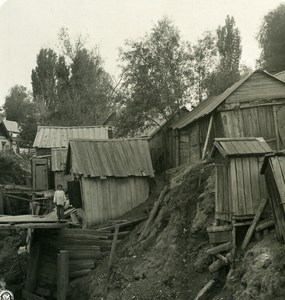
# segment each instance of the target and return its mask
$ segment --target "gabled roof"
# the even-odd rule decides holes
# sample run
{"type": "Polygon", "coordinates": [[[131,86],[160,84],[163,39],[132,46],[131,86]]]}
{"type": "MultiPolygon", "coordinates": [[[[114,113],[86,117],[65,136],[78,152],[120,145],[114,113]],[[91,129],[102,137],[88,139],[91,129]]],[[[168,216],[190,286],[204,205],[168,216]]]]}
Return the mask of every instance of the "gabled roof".
{"type": "Polygon", "coordinates": [[[255,70],[244,77],[239,81],[230,87],[221,94],[217,96],[211,97],[207,99],[201,103],[195,108],[186,115],[172,125],[173,130],[174,129],[180,129],[205,116],[211,113],[221,104],[236,90],[255,73],[260,72],[283,83],[284,84],[282,80],[275,76],[263,70],[255,70]]]}
{"type": "Polygon", "coordinates": [[[4,122],[2,121],[4,120],[0,120],[0,135],[2,135],[3,133],[4,137],[5,137],[9,140],[12,141],[12,139],[10,135],[4,122]]]}
{"type": "Polygon", "coordinates": [[[9,132],[18,133],[20,132],[19,129],[18,123],[14,121],[7,120],[3,120],[4,123],[6,127],[9,132]]]}
{"type": "Polygon", "coordinates": [[[282,71],[278,73],[274,74],[274,76],[280,80],[284,81],[285,83],[285,70],[283,71],[282,71]]]}
{"type": "Polygon", "coordinates": [[[108,139],[108,130],[109,126],[75,126],[71,127],[55,126],[38,126],[37,134],[36,135],[33,146],[35,148],[67,148],[70,139],[83,139],[81,138],[90,139],[108,139]]]}
{"type": "Polygon", "coordinates": [[[211,153],[211,157],[215,157],[216,153],[219,152],[222,156],[226,157],[235,156],[262,156],[269,153],[272,153],[272,149],[270,147],[264,139],[260,137],[257,138],[253,137],[247,137],[243,138],[215,138],[213,148],[211,153]]]}
{"type": "Polygon", "coordinates": [[[66,163],[67,153],[67,149],[69,148],[53,148],[51,151],[51,169],[53,172],[56,171],[64,171],[66,163]]]}
{"type": "MultiPolygon", "coordinates": [[[[283,178],[283,182],[285,179],[285,151],[281,151],[277,152],[265,155],[262,165],[261,170],[261,174],[264,174],[269,164],[269,161],[271,161],[270,166],[273,172],[274,177],[280,178],[279,179],[279,180],[283,178]],[[277,172],[279,167],[280,170],[281,168],[281,172],[277,172]],[[273,166],[272,162],[274,159],[275,163],[273,166]],[[282,176],[279,175],[282,174],[282,176]]],[[[284,195],[284,200],[285,198],[285,193],[284,195]]]]}
{"type": "Polygon", "coordinates": [[[98,141],[84,140],[70,140],[67,157],[66,171],[69,172],[86,177],[114,177],[143,176],[148,176],[153,177],[154,175],[149,148],[148,143],[146,139],[138,139],[120,140],[114,139],[112,140],[102,140],[98,141]]]}

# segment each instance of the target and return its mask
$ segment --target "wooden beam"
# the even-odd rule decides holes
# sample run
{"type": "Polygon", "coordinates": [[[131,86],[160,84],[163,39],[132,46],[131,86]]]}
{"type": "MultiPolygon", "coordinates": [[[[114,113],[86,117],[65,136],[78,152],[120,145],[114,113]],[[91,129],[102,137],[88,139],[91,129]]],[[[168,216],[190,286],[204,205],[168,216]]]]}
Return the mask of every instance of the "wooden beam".
{"type": "Polygon", "coordinates": [[[274,227],[275,225],[275,224],[273,220],[265,222],[264,222],[260,224],[257,227],[256,225],[255,231],[258,232],[263,231],[265,229],[269,229],[267,228],[274,227]]]}
{"type": "Polygon", "coordinates": [[[35,288],[36,288],[37,282],[37,278],[38,274],[37,274],[39,262],[39,259],[41,251],[40,246],[38,243],[34,243],[31,248],[31,252],[29,258],[27,274],[25,284],[25,290],[28,292],[33,293],[35,288]]]}
{"type": "Polygon", "coordinates": [[[279,132],[278,127],[277,112],[277,108],[274,104],[273,109],[273,114],[274,126],[275,130],[276,142],[277,151],[280,150],[280,145],[279,132]]]}
{"type": "Polygon", "coordinates": [[[4,197],[5,196],[8,198],[17,199],[15,200],[20,200],[28,202],[33,202],[33,201],[32,199],[28,199],[23,197],[17,196],[10,194],[4,193],[4,197]]]}
{"type": "Polygon", "coordinates": [[[207,148],[209,143],[209,140],[212,128],[213,120],[213,114],[212,112],[210,119],[208,128],[205,142],[202,154],[202,160],[204,160],[206,155],[207,148]]]}
{"type": "Polygon", "coordinates": [[[60,252],[57,257],[57,299],[60,300],[66,300],[67,298],[68,282],[69,274],[68,270],[69,264],[69,255],[68,251],[60,251],[60,252]]]}
{"type": "Polygon", "coordinates": [[[254,234],[255,229],[260,219],[268,201],[268,199],[263,199],[261,203],[251,225],[248,230],[244,239],[241,247],[242,251],[246,251],[245,250],[251,239],[253,234],[254,234]]]}
{"type": "Polygon", "coordinates": [[[197,295],[195,299],[195,300],[199,300],[206,299],[205,296],[208,292],[213,286],[215,282],[214,278],[213,280],[212,278],[200,291],[197,295]]]}
{"type": "Polygon", "coordinates": [[[232,242],[229,242],[219,245],[207,250],[207,254],[209,254],[214,255],[219,253],[222,252],[229,250],[232,248],[232,242]]]}

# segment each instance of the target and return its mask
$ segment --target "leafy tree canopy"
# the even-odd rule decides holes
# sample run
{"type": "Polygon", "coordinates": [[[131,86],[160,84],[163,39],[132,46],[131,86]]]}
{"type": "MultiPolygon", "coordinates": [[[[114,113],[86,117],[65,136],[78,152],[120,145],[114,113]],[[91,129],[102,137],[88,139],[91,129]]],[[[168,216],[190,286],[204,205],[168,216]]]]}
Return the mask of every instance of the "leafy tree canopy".
{"type": "Polygon", "coordinates": [[[138,128],[143,128],[149,124],[154,124],[160,118],[167,120],[181,107],[186,104],[190,92],[191,82],[193,75],[192,71],[189,51],[186,43],[182,41],[178,30],[170,19],[165,17],[152,28],[150,33],[145,35],[140,41],[130,41],[126,42],[125,49],[121,49],[120,54],[122,73],[122,87],[119,98],[119,105],[123,108],[120,120],[119,128],[123,129],[121,134],[129,133],[134,134],[138,128]]]}
{"type": "Polygon", "coordinates": [[[267,14],[263,19],[263,21],[257,37],[257,39],[262,50],[261,55],[259,60],[259,64],[264,68],[270,72],[274,73],[279,72],[285,70],[285,4],[280,4],[277,8],[267,14]]]}

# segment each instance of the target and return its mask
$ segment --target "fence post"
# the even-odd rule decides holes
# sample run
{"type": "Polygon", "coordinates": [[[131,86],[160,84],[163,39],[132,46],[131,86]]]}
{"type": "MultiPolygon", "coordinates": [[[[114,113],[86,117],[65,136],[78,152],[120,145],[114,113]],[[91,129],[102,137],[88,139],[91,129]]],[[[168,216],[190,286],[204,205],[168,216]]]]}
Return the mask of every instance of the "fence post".
{"type": "Polygon", "coordinates": [[[69,272],[68,268],[69,260],[69,255],[68,251],[65,251],[61,250],[57,257],[57,299],[60,300],[66,300],[67,293],[68,287],[68,276],[69,272]]]}

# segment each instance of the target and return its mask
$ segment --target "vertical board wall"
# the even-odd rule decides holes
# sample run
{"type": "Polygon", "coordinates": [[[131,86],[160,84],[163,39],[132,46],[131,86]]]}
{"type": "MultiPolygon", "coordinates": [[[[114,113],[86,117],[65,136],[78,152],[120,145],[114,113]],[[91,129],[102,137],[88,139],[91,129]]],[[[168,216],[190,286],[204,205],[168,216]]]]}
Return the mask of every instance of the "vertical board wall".
{"type": "Polygon", "coordinates": [[[81,189],[83,201],[83,206],[86,216],[87,225],[90,226],[118,217],[122,215],[146,200],[149,195],[149,186],[148,177],[130,177],[122,178],[108,177],[107,179],[89,178],[81,177],[81,189]]]}

